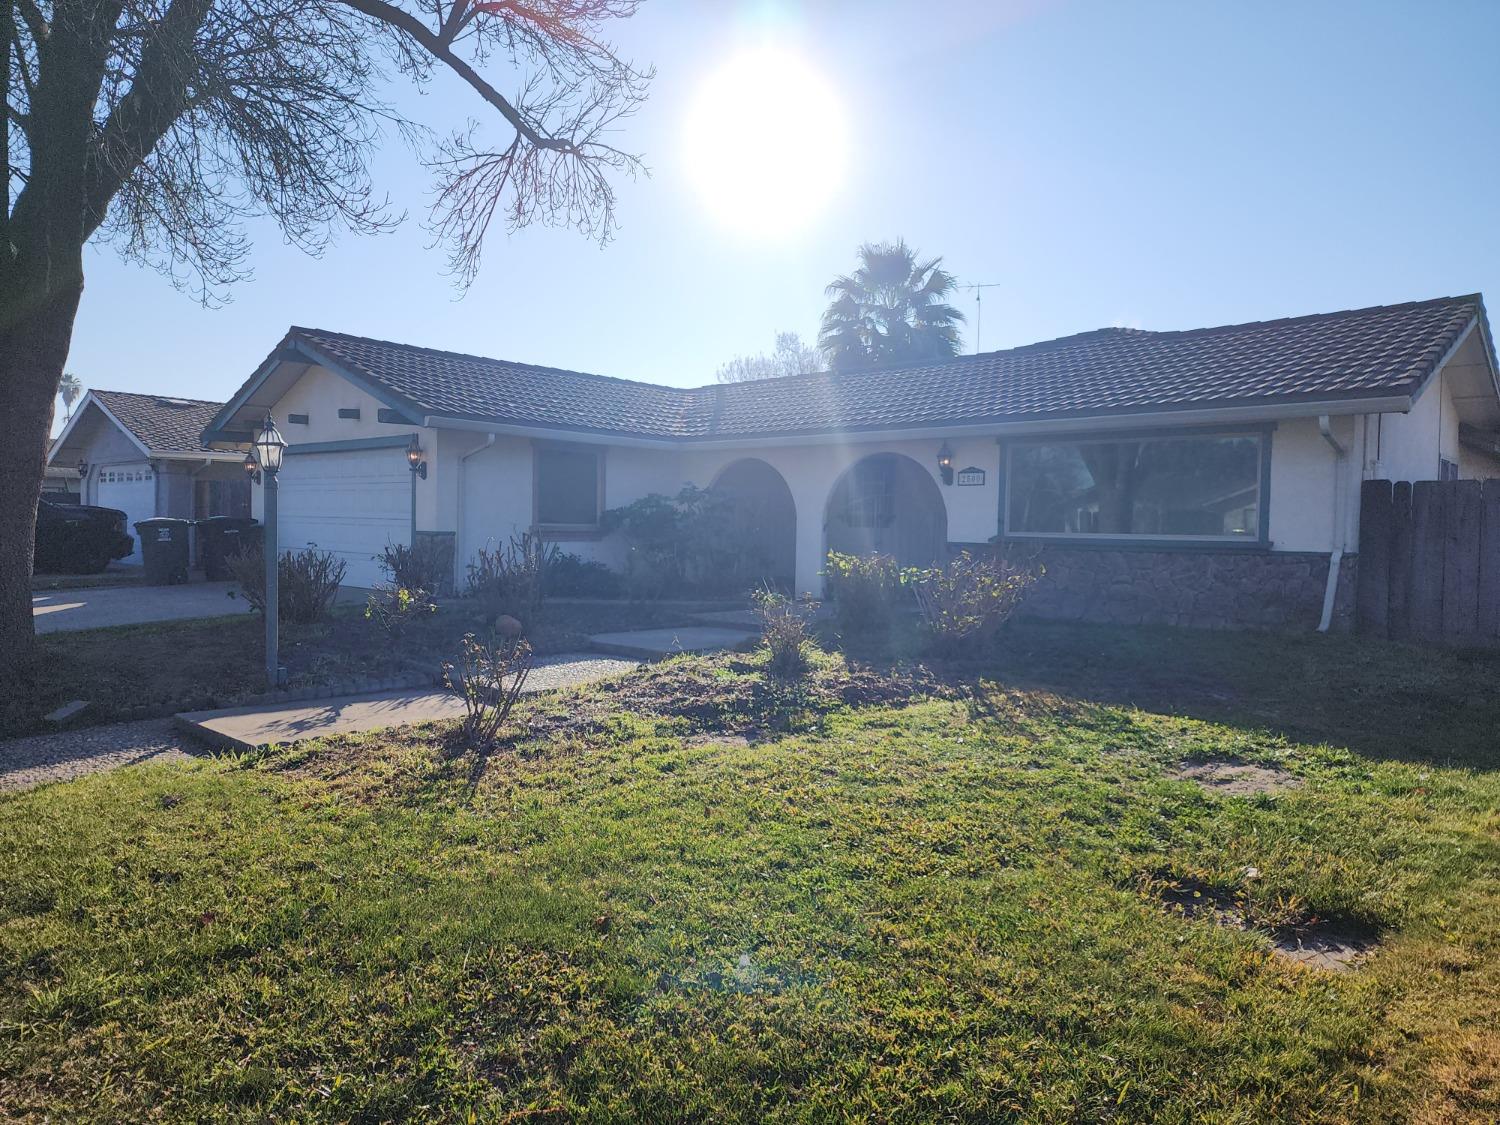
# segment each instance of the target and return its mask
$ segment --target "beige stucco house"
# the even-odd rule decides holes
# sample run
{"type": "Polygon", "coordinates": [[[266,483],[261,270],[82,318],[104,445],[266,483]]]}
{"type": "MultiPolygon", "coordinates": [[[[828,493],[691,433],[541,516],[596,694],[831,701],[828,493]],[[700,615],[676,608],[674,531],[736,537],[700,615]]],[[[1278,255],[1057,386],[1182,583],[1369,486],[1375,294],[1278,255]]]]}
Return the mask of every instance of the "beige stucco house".
{"type": "Polygon", "coordinates": [[[457,576],[478,547],[532,527],[577,554],[618,566],[623,546],[600,528],[600,513],[651,493],[674,494],[686,483],[726,490],[767,512],[767,576],[815,592],[827,550],[888,551],[907,563],[925,563],[963,545],[1045,552],[1051,589],[1035,605],[1056,615],[1229,624],[1327,623],[1348,585],[1344,573],[1357,546],[1361,481],[1500,475],[1500,378],[1482,300],[1476,295],[1181,332],[1115,328],[932,364],[681,389],[294,327],[208,425],[204,440],[215,449],[242,450],[251,430],[271,414],[291,445],[281,480],[281,543],[315,542],[347,560],[349,583],[368,586],[379,578],[373,558],[385,544],[431,534],[452,540],[457,576]],[[416,441],[425,473],[409,470],[407,448],[416,441]]]}

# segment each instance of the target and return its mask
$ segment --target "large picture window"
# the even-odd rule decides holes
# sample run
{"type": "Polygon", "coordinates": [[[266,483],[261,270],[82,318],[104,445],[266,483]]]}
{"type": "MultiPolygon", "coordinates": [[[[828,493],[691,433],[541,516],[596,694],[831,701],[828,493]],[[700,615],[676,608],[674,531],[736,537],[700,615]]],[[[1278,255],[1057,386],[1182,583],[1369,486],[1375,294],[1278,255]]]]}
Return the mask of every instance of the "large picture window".
{"type": "Polygon", "coordinates": [[[1257,542],[1263,540],[1263,463],[1267,453],[1264,433],[1018,443],[1009,447],[1006,481],[1006,532],[1007,536],[1131,538],[1257,542]]]}
{"type": "Polygon", "coordinates": [[[535,449],[535,495],[536,523],[543,528],[593,529],[598,527],[602,497],[602,451],[586,448],[545,446],[535,449]]]}

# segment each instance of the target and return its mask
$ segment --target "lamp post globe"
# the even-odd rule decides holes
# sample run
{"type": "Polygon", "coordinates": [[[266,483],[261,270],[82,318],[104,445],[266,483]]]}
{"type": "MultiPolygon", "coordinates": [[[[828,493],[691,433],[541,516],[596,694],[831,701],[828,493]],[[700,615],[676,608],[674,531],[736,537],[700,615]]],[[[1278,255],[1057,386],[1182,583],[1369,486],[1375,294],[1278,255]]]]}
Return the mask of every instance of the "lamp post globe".
{"type": "Polygon", "coordinates": [[[257,463],[262,472],[274,475],[281,470],[286,443],[276,427],[272,417],[267,416],[263,428],[256,436],[252,444],[253,452],[257,463]]]}

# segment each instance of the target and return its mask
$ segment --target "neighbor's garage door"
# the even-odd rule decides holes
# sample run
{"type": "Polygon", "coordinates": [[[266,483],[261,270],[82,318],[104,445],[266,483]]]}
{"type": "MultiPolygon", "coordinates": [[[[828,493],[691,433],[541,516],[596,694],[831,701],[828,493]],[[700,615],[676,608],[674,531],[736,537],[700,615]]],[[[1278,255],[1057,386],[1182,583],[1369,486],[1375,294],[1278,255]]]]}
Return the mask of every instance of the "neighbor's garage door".
{"type": "Polygon", "coordinates": [[[310,544],[332,552],[346,563],[345,585],[371,587],[385,578],[375,560],[389,543],[410,544],[412,479],[403,447],[329,453],[288,454],[279,478],[278,512],[279,544],[282,550],[298,550],[310,544]]]}
{"type": "Polygon", "coordinates": [[[139,534],[134,526],[137,521],[153,518],[156,514],[156,484],[153,471],[149,463],[130,465],[115,465],[97,470],[95,503],[99,506],[121,510],[126,514],[126,532],[134,541],[133,553],[121,561],[127,564],[138,565],[142,562],[139,534]]]}

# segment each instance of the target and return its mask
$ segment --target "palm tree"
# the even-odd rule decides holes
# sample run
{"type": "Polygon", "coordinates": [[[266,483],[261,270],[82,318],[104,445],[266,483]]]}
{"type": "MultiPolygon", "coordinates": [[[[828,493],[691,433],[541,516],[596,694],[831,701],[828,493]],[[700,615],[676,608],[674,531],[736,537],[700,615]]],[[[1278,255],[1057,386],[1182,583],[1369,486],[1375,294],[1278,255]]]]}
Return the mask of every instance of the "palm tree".
{"type": "Polygon", "coordinates": [[[83,385],[76,375],[69,373],[63,375],[59,382],[59,391],[65,407],[65,421],[71,419],[72,407],[82,393],[83,385]]]}
{"type": "Polygon", "coordinates": [[[886,363],[942,360],[958,355],[961,344],[959,326],[966,317],[946,301],[956,289],[955,277],[941,267],[942,258],[918,261],[916,252],[901,239],[894,243],[866,243],[859,248],[860,267],[850,276],[839,276],[825,291],[833,300],[824,314],[818,344],[831,366],[838,371],[856,370],[886,363]]]}

